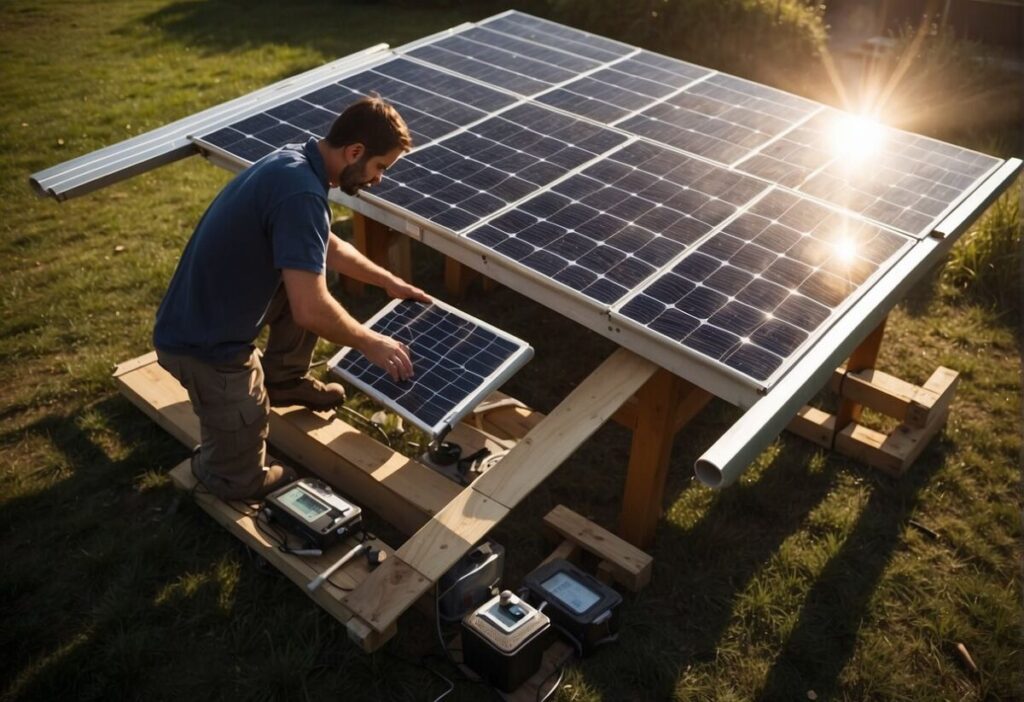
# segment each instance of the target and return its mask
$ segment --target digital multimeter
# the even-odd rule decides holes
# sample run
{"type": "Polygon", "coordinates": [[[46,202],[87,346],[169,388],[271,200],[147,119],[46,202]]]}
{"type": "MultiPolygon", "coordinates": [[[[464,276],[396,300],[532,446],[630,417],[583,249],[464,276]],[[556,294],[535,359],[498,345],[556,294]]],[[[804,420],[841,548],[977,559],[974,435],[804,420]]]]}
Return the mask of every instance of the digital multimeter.
{"type": "Polygon", "coordinates": [[[357,523],[361,520],[361,509],[335,493],[332,488],[321,480],[302,478],[267,495],[264,508],[269,518],[304,539],[308,546],[314,546],[323,550],[333,545],[357,523]]]}
{"type": "Polygon", "coordinates": [[[618,610],[623,598],[614,590],[564,559],[556,559],[537,568],[524,579],[524,584],[529,591],[531,602],[546,602],[544,611],[554,623],[573,636],[580,643],[584,654],[589,654],[599,642],[615,634],[619,625],[618,610]]]}

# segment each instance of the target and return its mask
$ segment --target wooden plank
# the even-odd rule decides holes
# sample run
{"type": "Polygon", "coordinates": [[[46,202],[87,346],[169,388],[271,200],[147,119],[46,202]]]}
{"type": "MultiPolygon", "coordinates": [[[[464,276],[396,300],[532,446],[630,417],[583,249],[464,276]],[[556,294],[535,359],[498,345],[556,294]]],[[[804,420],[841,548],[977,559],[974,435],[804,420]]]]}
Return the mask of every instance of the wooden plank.
{"type": "Polygon", "coordinates": [[[624,349],[618,349],[582,382],[541,422],[537,425],[496,465],[474,483],[473,489],[511,509],[562,464],[566,458],[610,418],[621,405],[656,372],[658,366],[624,349]]]}
{"type": "Polygon", "coordinates": [[[841,392],[843,397],[902,421],[906,420],[911,413],[911,407],[917,406],[914,422],[927,423],[929,408],[939,399],[936,394],[924,388],[873,368],[857,372],[848,372],[843,382],[841,392]]]}
{"type": "Polygon", "coordinates": [[[546,514],[543,520],[545,527],[608,563],[616,581],[633,592],[638,591],[650,582],[653,561],[652,557],[621,538],[562,505],[558,505],[546,514]]]}
{"type": "MultiPolygon", "coordinates": [[[[356,544],[355,539],[349,539],[318,557],[300,557],[282,552],[257,528],[252,517],[245,514],[250,508],[243,503],[229,504],[204,491],[194,491],[196,481],[190,470],[190,460],[185,460],[169,473],[173,481],[179,488],[190,492],[200,507],[260,556],[300,587],[302,591],[338,621],[347,625],[352,624],[352,611],[341,602],[346,591],[356,588],[370,573],[365,560],[357,559],[333,574],[325,584],[312,593],[305,586],[320,573],[356,544]]],[[[364,636],[355,637],[356,642],[365,647],[379,645],[380,633],[367,629],[364,636]]],[[[375,547],[390,552],[389,548],[380,541],[370,541],[375,547]]]]}
{"type": "Polygon", "coordinates": [[[386,447],[339,419],[326,417],[301,407],[272,408],[270,439],[272,443],[307,468],[340,490],[358,504],[379,514],[406,534],[412,534],[445,506],[460,491],[458,486],[420,463],[386,447]]]}
{"type": "Polygon", "coordinates": [[[346,607],[378,633],[383,634],[393,629],[398,619],[410,605],[434,586],[432,582],[407,564],[398,556],[390,557],[375,570],[352,592],[346,594],[343,598],[343,602],[346,607]]]}
{"type": "Polygon", "coordinates": [[[835,415],[810,406],[805,404],[787,427],[788,430],[818,445],[828,449],[832,448],[835,429],[835,415]]]}
{"type": "MultiPolygon", "coordinates": [[[[851,372],[858,372],[874,366],[877,359],[884,334],[887,316],[856,348],[850,356],[846,364],[847,376],[851,372]]],[[[859,421],[861,413],[861,405],[853,401],[841,399],[836,415],[835,426],[837,430],[841,430],[850,423],[859,421]]]]}
{"type": "MultiPolygon", "coordinates": [[[[509,508],[478,492],[473,488],[466,488],[412,537],[398,549],[397,555],[406,563],[431,581],[436,581],[489,532],[491,528],[508,514],[509,508]]],[[[480,480],[488,476],[487,472],[480,480]]]]}
{"type": "Polygon", "coordinates": [[[116,365],[113,375],[116,378],[146,365],[157,362],[156,352],[152,351],[136,358],[122,362],[116,365]]]}
{"type": "Polygon", "coordinates": [[[186,391],[177,380],[156,363],[154,354],[152,362],[138,367],[115,378],[121,392],[135,405],[160,426],[182,443],[190,448],[200,443],[200,429],[198,419],[192,409],[186,391]]]}

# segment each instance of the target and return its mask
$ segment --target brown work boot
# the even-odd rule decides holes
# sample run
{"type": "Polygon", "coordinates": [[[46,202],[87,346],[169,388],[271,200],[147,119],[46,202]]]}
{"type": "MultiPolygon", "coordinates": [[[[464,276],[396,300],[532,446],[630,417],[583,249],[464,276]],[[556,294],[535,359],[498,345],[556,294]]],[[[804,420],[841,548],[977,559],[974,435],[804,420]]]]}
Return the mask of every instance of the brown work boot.
{"type": "Polygon", "coordinates": [[[223,500],[257,500],[261,499],[271,492],[297,479],[297,474],[293,469],[275,461],[263,469],[262,473],[248,486],[243,488],[230,484],[222,478],[212,475],[202,468],[200,460],[200,450],[198,446],[193,450],[191,461],[191,471],[198,483],[204,486],[209,493],[223,500]]]}
{"type": "Polygon", "coordinates": [[[273,463],[264,470],[262,486],[252,498],[259,499],[264,497],[275,490],[297,480],[297,473],[291,468],[279,463],[273,463]]]}
{"type": "Polygon", "coordinates": [[[324,383],[307,375],[297,379],[278,383],[266,383],[266,387],[269,397],[271,406],[286,406],[297,405],[320,411],[332,409],[342,404],[346,397],[344,388],[338,383],[324,383]]]}

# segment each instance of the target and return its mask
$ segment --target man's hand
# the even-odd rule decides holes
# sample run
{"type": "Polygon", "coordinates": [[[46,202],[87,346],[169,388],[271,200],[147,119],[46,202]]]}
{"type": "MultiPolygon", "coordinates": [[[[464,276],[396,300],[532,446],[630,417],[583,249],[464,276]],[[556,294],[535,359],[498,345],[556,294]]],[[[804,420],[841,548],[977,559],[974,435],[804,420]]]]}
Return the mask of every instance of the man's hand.
{"type": "Polygon", "coordinates": [[[414,286],[395,276],[391,276],[384,286],[385,291],[391,298],[406,299],[411,299],[430,304],[433,300],[422,290],[414,286]]]}
{"type": "Polygon", "coordinates": [[[370,332],[373,336],[360,350],[369,361],[388,372],[391,378],[396,381],[410,379],[413,375],[413,366],[408,346],[392,338],[381,335],[374,332],[370,332]]]}

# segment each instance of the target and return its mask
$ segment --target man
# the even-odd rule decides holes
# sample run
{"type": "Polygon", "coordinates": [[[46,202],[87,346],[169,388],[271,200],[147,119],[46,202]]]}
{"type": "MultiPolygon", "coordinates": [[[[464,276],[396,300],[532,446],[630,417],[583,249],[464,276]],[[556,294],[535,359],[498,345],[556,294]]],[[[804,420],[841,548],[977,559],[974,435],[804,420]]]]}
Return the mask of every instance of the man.
{"type": "Polygon", "coordinates": [[[376,265],[330,231],[329,187],[338,187],[350,195],[380,182],[387,168],[413,145],[407,127],[396,109],[379,98],[364,98],[347,108],[334,122],[326,138],[285,147],[259,161],[232,180],[212,202],[186,246],[158,313],[153,337],[159,363],[182,383],[200,420],[202,443],[191,464],[194,475],[214,494],[225,499],[257,499],[295,478],[292,470],[280,465],[265,466],[269,406],[298,404],[323,411],[344,401],[344,389],[336,383],[324,384],[307,376],[317,337],[355,348],[398,381],[410,378],[414,371],[407,346],[356,322],[328,292],[324,269],[383,287],[391,297],[431,301],[425,293],[376,265]],[[262,357],[255,351],[254,341],[265,324],[270,332],[262,357]]]}

